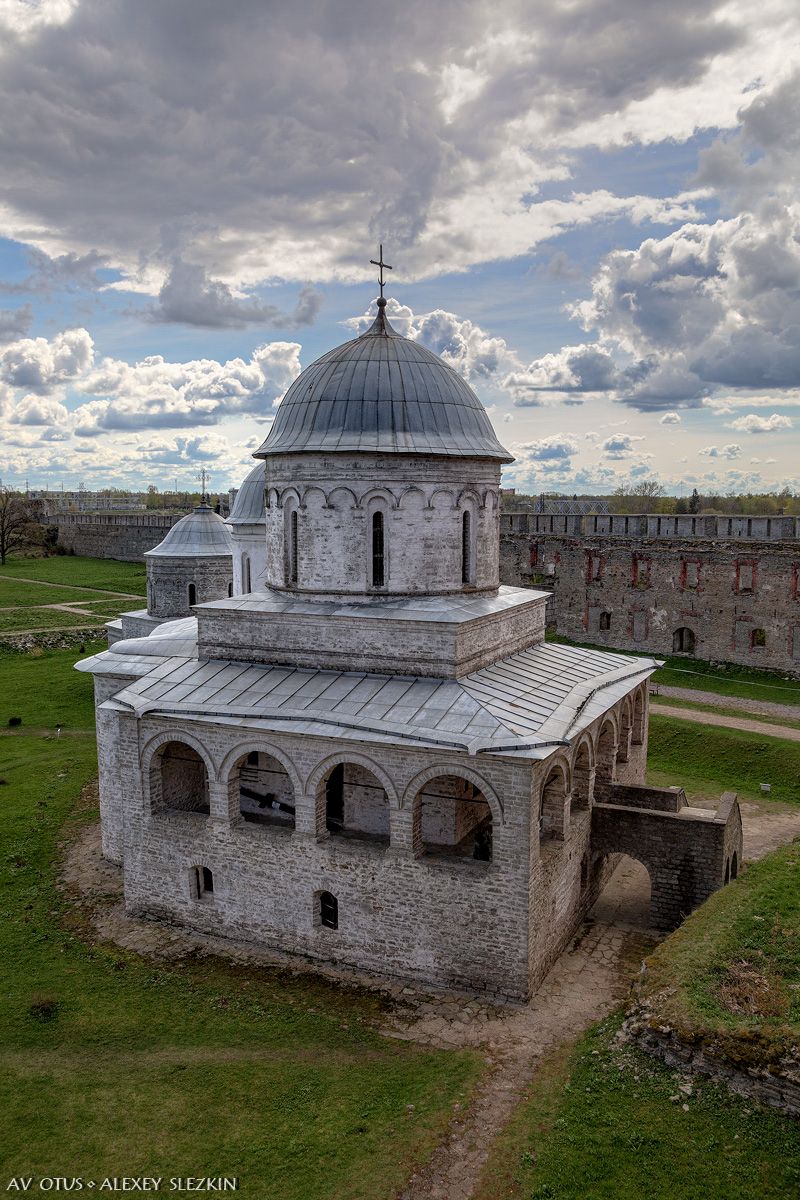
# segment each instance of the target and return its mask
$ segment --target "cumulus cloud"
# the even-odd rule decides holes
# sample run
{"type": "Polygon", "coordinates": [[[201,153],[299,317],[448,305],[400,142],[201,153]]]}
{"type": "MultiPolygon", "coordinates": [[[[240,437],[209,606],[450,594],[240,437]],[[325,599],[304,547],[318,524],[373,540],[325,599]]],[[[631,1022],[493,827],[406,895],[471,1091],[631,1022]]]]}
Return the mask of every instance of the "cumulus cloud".
{"type": "Polygon", "coordinates": [[[645,440],[642,436],[623,434],[621,435],[613,435],[603,441],[600,445],[600,449],[605,456],[610,459],[619,459],[626,458],[636,452],[636,443],[645,440]]]}
{"type": "Polygon", "coordinates": [[[773,432],[780,429],[792,428],[792,420],[787,416],[774,413],[769,417],[765,418],[753,413],[735,419],[730,426],[738,431],[757,434],[773,432]]]}
{"type": "Polygon", "coordinates": [[[20,281],[0,281],[0,292],[11,294],[23,294],[30,293],[48,295],[59,289],[70,291],[82,289],[96,289],[102,286],[102,281],[98,273],[99,269],[109,264],[106,258],[93,249],[82,255],[72,252],[51,256],[33,247],[27,247],[26,254],[33,271],[20,281]]]}
{"type": "Polygon", "coordinates": [[[80,382],[81,391],[99,398],[82,405],[75,412],[75,434],[81,437],[93,437],[107,430],[174,428],[214,424],[227,415],[247,414],[262,418],[272,415],[270,411],[300,370],[299,343],[273,342],[257,347],[248,363],[239,357],[223,363],[209,359],[170,363],[161,356],[150,356],[132,365],[118,360],[105,359],[80,382]]]}
{"type": "Polygon", "coordinates": [[[276,328],[293,328],[313,324],[323,298],[314,288],[307,286],[302,289],[293,313],[288,313],[273,305],[264,304],[251,297],[236,296],[228,285],[218,280],[210,279],[202,266],[176,260],[160,290],[157,303],[145,308],[144,315],[153,322],[174,322],[210,328],[243,328],[250,324],[269,325],[276,328]]]}
{"type": "Polygon", "coordinates": [[[8,343],[25,337],[29,330],[33,319],[32,307],[28,304],[20,308],[14,309],[0,309],[0,344],[8,343]]]}
{"type": "Polygon", "coordinates": [[[22,398],[14,407],[8,419],[13,424],[33,426],[64,426],[69,418],[68,410],[61,402],[52,397],[45,397],[34,395],[29,395],[22,398]]]}
{"type": "Polygon", "coordinates": [[[701,456],[714,459],[721,458],[732,460],[740,457],[742,453],[742,447],[738,444],[728,444],[721,447],[713,445],[702,448],[697,452],[701,456]]]}
{"type": "Polygon", "coordinates": [[[782,61],[764,33],[761,12],[713,0],[702,6],[680,0],[666,9],[632,0],[579,0],[567,10],[555,0],[537,4],[536,20],[514,0],[488,7],[479,0],[447,0],[444,6],[409,0],[400,14],[378,4],[343,13],[329,1],[316,5],[312,22],[302,7],[282,0],[265,7],[250,0],[225,10],[187,0],[109,5],[100,0],[7,6],[14,35],[6,40],[0,96],[7,111],[18,111],[24,96],[25,125],[8,121],[0,132],[0,179],[7,181],[1,220],[5,232],[52,254],[98,252],[133,276],[154,268],[161,284],[170,267],[155,231],[169,244],[178,229],[191,229],[190,256],[212,279],[234,288],[274,278],[365,278],[364,234],[398,246],[407,278],[517,255],[563,229],[607,216],[673,222],[692,218],[694,197],[613,196],[603,191],[542,200],[541,184],[567,177],[571,166],[563,148],[690,135],[696,126],[729,126],[756,53],[782,61]],[[41,187],[41,163],[47,159],[47,187],[41,187]]]}
{"type": "Polygon", "coordinates": [[[663,425],[675,425],[681,423],[681,416],[676,411],[666,411],[659,420],[659,423],[663,425]]]}
{"type": "Polygon", "coordinates": [[[561,433],[520,445],[516,448],[518,456],[521,460],[540,463],[569,461],[579,450],[579,443],[572,437],[561,433]]]}
{"type": "Polygon", "coordinates": [[[83,374],[91,364],[94,351],[93,341],[87,330],[79,328],[59,333],[51,340],[41,337],[33,339],[24,338],[12,343],[0,353],[0,378],[13,387],[25,389],[40,395],[44,395],[83,374]]]}

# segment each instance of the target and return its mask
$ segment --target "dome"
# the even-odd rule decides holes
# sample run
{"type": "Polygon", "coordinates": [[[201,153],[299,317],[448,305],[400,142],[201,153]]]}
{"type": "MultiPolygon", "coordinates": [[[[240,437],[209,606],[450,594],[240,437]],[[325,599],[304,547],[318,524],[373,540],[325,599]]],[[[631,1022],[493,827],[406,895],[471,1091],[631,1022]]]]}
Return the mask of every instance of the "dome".
{"type": "Polygon", "coordinates": [[[264,462],[259,462],[247,476],[237,493],[227,524],[232,525],[265,523],[265,502],[264,493],[266,478],[265,466],[264,462]]]}
{"type": "Polygon", "coordinates": [[[177,522],[158,545],[146,553],[145,558],[158,557],[212,557],[232,554],[233,546],[230,533],[224,521],[207,504],[201,504],[192,512],[177,522]]]}
{"type": "Polygon", "coordinates": [[[488,458],[510,463],[514,458],[499,444],[483,404],[462,377],[423,345],[399,335],[390,325],[379,300],[379,314],[371,327],[362,335],[326,353],[303,371],[289,388],[279,408],[269,435],[255,456],[304,452],[370,452],[488,458]]]}

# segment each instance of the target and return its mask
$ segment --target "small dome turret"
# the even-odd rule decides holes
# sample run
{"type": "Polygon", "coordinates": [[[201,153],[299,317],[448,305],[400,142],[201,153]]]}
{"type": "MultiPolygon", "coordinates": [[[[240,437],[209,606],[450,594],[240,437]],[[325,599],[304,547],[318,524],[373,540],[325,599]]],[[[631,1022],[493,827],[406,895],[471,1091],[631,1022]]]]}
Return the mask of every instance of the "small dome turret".
{"type": "Polygon", "coordinates": [[[233,540],[226,524],[207,504],[201,503],[195,510],[177,522],[158,545],[146,553],[148,614],[162,619],[188,617],[194,605],[221,599],[231,595],[233,583],[233,540]]]}

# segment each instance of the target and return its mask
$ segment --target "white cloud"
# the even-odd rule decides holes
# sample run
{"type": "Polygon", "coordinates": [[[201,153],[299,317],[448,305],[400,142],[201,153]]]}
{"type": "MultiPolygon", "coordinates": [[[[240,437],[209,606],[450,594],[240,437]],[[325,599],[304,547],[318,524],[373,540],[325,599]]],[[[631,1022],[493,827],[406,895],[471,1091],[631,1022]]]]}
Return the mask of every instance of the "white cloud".
{"type": "Polygon", "coordinates": [[[767,433],[792,427],[792,420],[787,416],[774,413],[768,418],[762,417],[755,413],[751,413],[736,419],[730,423],[730,427],[738,431],[756,434],[767,433]]]}
{"type": "Polygon", "coordinates": [[[86,329],[78,328],[59,333],[51,341],[41,337],[13,342],[0,353],[0,377],[11,386],[28,390],[43,395],[83,374],[91,364],[93,357],[93,341],[86,329]]]}
{"type": "Polygon", "coordinates": [[[737,444],[728,444],[721,447],[713,445],[702,448],[697,452],[701,456],[711,458],[723,458],[731,460],[739,458],[742,453],[742,447],[737,444]]]}
{"type": "Polygon", "coordinates": [[[609,437],[600,444],[600,449],[606,458],[619,460],[628,457],[637,451],[635,444],[644,440],[643,436],[622,434],[609,437]]]}
{"type": "Polygon", "coordinates": [[[69,413],[65,406],[53,397],[45,397],[34,395],[27,395],[17,403],[8,418],[11,424],[15,424],[31,426],[65,426],[69,418],[69,413]]]}
{"type": "Polygon", "coordinates": [[[659,423],[663,425],[675,425],[681,423],[681,418],[678,412],[672,411],[666,411],[659,420],[659,423]]]}

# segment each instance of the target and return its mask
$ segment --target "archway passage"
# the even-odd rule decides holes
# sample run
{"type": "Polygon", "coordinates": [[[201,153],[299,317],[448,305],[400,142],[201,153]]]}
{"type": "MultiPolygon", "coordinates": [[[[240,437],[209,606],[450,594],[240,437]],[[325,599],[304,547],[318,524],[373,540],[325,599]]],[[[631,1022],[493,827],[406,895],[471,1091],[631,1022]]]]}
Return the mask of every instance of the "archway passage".
{"type": "Polygon", "coordinates": [[[423,854],[437,857],[466,858],[482,861],[490,861],[492,857],[492,819],[490,806],[483,794],[475,784],[458,776],[442,775],[427,782],[416,796],[415,803],[419,808],[423,854]]]}
{"type": "MultiPolygon", "coordinates": [[[[651,906],[652,890],[649,872],[641,862],[627,855],[614,855],[618,862],[589,913],[590,920],[599,924],[642,930],[652,930],[651,906]]],[[[598,855],[592,865],[592,873],[595,879],[606,866],[606,856],[598,855]]]]}
{"type": "Polygon", "coordinates": [[[540,841],[563,840],[566,832],[566,817],[569,796],[565,774],[561,767],[554,767],[550,772],[542,789],[539,814],[539,829],[540,841]]]}
{"type": "Polygon", "coordinates": [[[335,765],[327,774],[320,785],[324,797],[327,829],[332,835],[374,841],[384,844],[389,842],[390,825],[388,796],[382,784],[372,772],[358,763],[346,762],[335,765]]]}
{"type": "Polygon", "coordinates": [[[150,789],[153,812],[191,812],[208,815],[210,811],[209,784],[206,766],[200,754],[191,746],[176,740],[164,744],[154,756],[150,768],[150,789]]]}
{"type": "Polygon", "coordinates": [[[673,632],[673,653],[690,654],[695,654],[695,635],[692,629],[685,627],[680,627],[673,632]]]}
{"type": "Polygon", "coordinates": [[[572,780],[571,813],[589,810],[592,801],[594,785],[594,774],[592,766],[590,748],[585,741],[578,750],[572,770],[572,780]]]}
{"type": "Polygon", "coordinates": [[[287,772],[280,762],[269,753],[258,751],[251,751],[233,767],[232,778],[238,782],[239,804],[240,815],[245,821],[258,824],[277,825],[293,828],[295,823],[295,797],[291,781],[287,772]]]}

